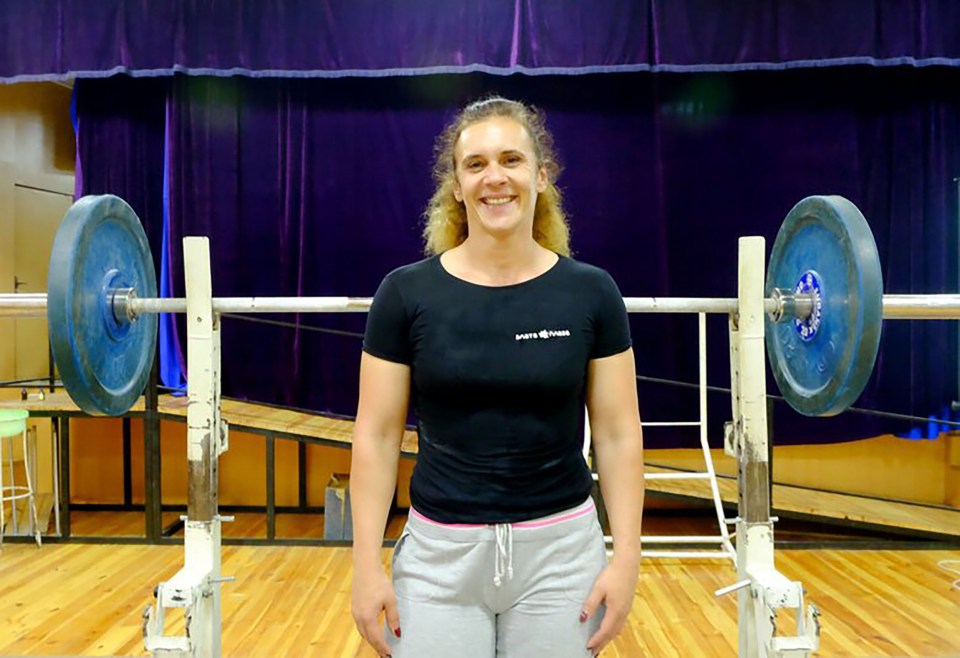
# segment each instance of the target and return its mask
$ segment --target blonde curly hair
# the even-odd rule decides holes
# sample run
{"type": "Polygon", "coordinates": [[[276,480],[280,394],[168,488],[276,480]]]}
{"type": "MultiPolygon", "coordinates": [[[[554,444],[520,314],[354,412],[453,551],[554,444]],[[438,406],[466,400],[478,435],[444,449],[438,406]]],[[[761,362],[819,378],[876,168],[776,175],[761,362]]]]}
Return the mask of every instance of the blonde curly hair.
{"type": "Polygon", "coordinates": [[[423,232],[427,254],[440,254],[463,243],[469,233],[465,205],[455,199],[456,169],[454,150],[462,131],[470,125],[494,117],[506,117],[512,119],[525,128],[533,144],[538,167],[543,167],[547,175],[547,187],[537,198],[534,212],[533,237],[541,246],[564,256],[570,256],[569,229],[562,205],[561,194],[555,183],[561,169],[554,148],[553,138],[546,128],[544,116],[537,108],[515,101],[499,97],[491,97],[472,103],[462,110],[437,138],[433,171],[436,187],[424,213],[426,222],[423,232]]]}

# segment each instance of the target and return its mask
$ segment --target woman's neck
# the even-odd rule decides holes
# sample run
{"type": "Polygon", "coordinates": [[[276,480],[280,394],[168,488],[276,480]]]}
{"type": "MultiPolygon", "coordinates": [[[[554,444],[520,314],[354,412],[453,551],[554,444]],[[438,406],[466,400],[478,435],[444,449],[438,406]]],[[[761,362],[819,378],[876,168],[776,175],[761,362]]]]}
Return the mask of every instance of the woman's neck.
{"type": "Polygon", "coordinates": [[[541,246],[531,238],[523,241],[503,241],[472,239],[468,238],[462,244],[444,253],[441,257],[441,262],[446,270],[457,277],[477,284],[493,286],[513,285],[535,278],[550,269],[559,260],[557,255],[541,246]]]}

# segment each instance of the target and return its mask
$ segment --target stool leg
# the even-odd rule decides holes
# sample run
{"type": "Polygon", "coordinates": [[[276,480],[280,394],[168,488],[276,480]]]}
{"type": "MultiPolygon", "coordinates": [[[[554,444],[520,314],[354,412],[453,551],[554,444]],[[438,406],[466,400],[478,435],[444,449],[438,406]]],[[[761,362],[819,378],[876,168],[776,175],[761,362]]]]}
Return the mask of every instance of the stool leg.
{"type": "Polygon", "coordinates": [[[33,455],[28,444],[28,432],[24,430],[23,435],[24,467],[25,475],[29,494],[28,498],[30,513],[30,529],[34,535],[38,547],[41,547],[40,531],[37,512],[36,499],[36,494],[31,473],[31,469],[34,462],[35,455],[33,455]]]}
{"type": "MultiPolygon", "coordinates": [[[[8,462],[10,480],[11,492],[12,497],[16,495],[16,481],[14,467],[14,462],[13,449],[14,445],[13,441],[13,437],[8,437],[10,442],[10,458],[8,462]]],[[[16,500],[12,498],[11,503],[12,531],[15,536],[19,533],[19,527],[16,500]]]]}
{"type": "Polygon", "coordinates": [[[5,505],[3,493],[4,489],[3,478],[3,445],[4,441],[3,437],[0,437],[0,547],[2,547],[4,534],[6,529],[5,509],[5,505]]]}

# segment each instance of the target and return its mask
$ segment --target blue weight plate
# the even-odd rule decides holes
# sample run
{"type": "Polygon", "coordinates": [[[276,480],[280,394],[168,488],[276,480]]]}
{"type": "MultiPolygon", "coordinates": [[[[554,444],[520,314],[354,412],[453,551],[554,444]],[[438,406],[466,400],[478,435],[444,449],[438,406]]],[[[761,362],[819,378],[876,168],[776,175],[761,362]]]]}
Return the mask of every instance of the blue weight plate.
{"type": "Polygon", "coordinates": [[[881,268],[875,242],[866,220],[854,204],[840,196],[812,196],[802,200],[788,213],[774,243],[767,274],[766,295],[771,296],[774,288],[813,293],[818,302],[810,319],[804,322],[789,318],[777,323],[767,318],[766,345],[772,370],[781,392],[792,407],[803,414],[811,416],[834,416],[848,407],[860,396],[873,370],[881,334],[883,289],[881,268]]]}
{"type": "Polygon", "coordinates": [[[67,212],[55,237],[48,276],[48,326],[53,355],[65,387],[73,400],[87,413],[97,415],[122,415],[134,404],[144,389],[153,364],[157,337],[157,315],[142,315],[134,322],[114,317],[110,291],[119,288],[133,288],[139,297],[157,297],[156,277],[149,245],[136,213],[121,198],[111,195],[81,197],[67,212]]]}

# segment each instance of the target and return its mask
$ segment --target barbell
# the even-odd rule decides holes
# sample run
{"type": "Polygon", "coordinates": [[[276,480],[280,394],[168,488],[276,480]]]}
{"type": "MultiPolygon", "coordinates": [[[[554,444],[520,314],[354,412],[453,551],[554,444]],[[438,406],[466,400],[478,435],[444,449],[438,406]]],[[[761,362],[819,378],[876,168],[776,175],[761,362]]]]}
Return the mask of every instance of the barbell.
{"type": "MultiPolygon", "coordinates": [[[[960,295],[883,295],[882,274],[875,241],[866,220],[854,204],[840,196],[811,196],[800,201],[786,216],[773,246],[768,267],[764,305],[767,316],[766,345],[772,371],[785,400],[798,412],[813,416],[835,415],[858,399],[872,372],[877,353],[883,319],[960,319],[960,295]]],[[[53,355],[66,391],[82,410],[93,415],[123,415],[144,391],[156,352],[158,313],[186,313],[186,298],[158,298],[151,251],[139,219],[127,203],[115,195],[99,195],[80,198],[68,210],[55,237],[50,262],[47,294],[0,294],[0,315],[25,318],[46,316],[53,355]]],[[[212,299],[214,313],[366,312],[372,299],[348,297],[236,297],[212,299]]],[[[628,298],[623,299],[629,312],[693,312],[737,314],[737,298],[628,298]]]]}

